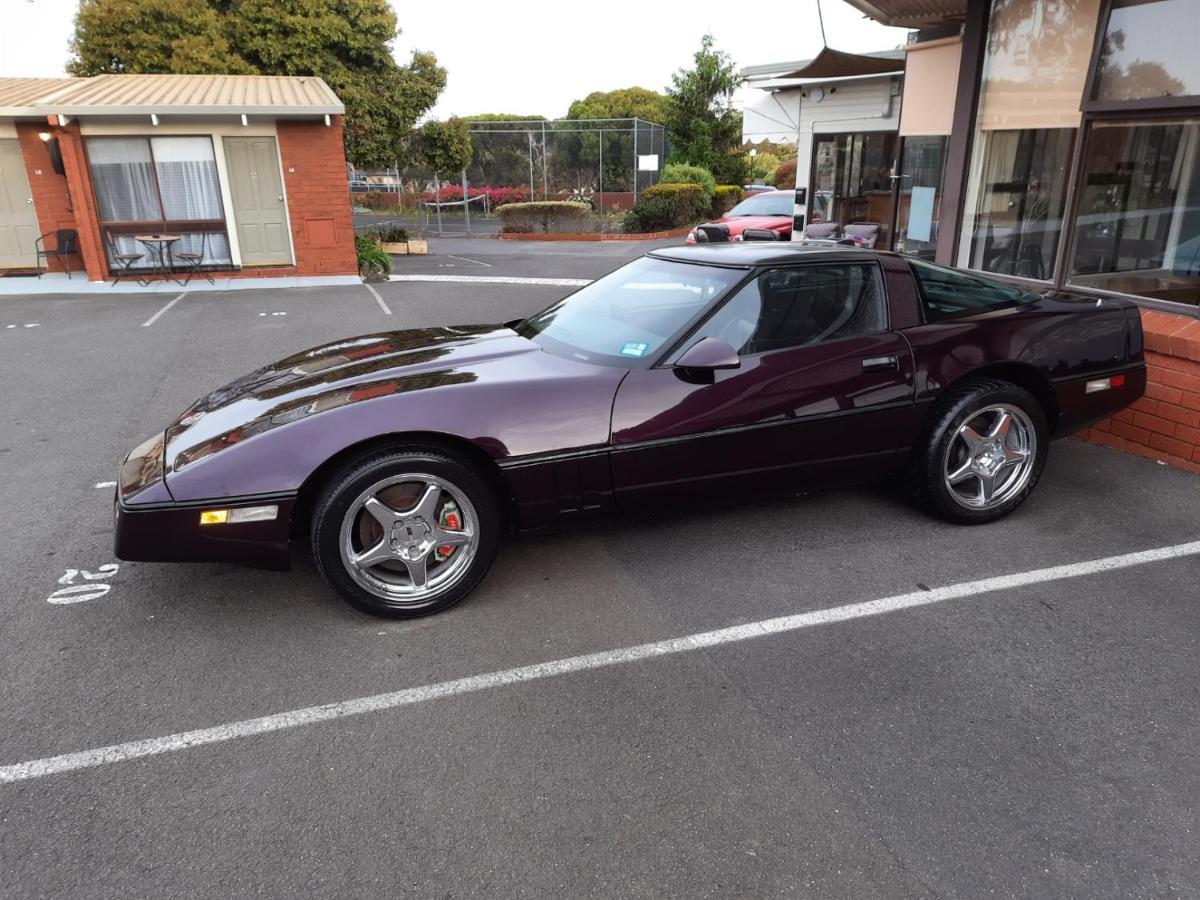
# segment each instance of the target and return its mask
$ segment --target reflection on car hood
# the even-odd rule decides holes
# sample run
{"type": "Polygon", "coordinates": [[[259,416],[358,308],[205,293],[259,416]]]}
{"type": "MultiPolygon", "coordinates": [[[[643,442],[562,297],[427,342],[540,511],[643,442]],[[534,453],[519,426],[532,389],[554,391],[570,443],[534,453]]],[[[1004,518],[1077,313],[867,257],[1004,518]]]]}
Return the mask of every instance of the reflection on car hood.
{"type": "Polygon", "coordinates": [[[491,360],[541,352],[536,346],[506,327],[492,325],[430,328],[384,333],[345,339],[298,353],[237,379],[199,399],[167,429],[167,469],[179,469],[222,448],[315,413],[374,398],[478,380],[481,366],[491,360]]]}

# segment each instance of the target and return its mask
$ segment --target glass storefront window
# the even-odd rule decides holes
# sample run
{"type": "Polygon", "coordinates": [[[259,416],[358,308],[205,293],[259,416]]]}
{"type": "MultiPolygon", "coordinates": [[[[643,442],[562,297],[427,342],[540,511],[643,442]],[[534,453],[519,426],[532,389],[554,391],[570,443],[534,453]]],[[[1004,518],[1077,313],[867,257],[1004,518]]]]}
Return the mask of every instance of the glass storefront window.
{"type": "Polygon", "coordinates": [[[1200,118],[1163,122],[1095,123],[1092,127],[1080,176],[1080,196],[1070,263],[1069,284],[1098,288],[1200,306],[1200,118]]]}
{"type": "Polygon", "coordinates": [[[1013,131],[984,131],[977,152],[978,167],[972,180],[974,187],[965,211],[960,265],[988,272],[1046,280],[1052,277],[1063,215],[1074,129],[1026,129],[1013,131]]]}
{"type": "Polygon", "coordinates": [[[851,224],[873,224],[879,226],[875,247],[888,247],[891,216],[891,178],[897,134],[893,132],[859,132],[840,134],[819,134],[814,137],[813,167],[810,180],[809,223],[836,222],[843,228],[851,224]]]}
{"type": "Polygon", "coordinates": [[[1200,95],[1200,55],[1196,51],[1197,21],[1200,17],[1200,0],[1114,0],[1102,41],[1093,98],[1098,101],[1122,101],[1200,95]]]}
{"type": "Polygon", "coordinates": [[[946,153],[949,138],[944,136],[910,136],[903,139],[900,170],[900,189],[898,201],[896,251],[930,261],[935,257],[946,153]]]}

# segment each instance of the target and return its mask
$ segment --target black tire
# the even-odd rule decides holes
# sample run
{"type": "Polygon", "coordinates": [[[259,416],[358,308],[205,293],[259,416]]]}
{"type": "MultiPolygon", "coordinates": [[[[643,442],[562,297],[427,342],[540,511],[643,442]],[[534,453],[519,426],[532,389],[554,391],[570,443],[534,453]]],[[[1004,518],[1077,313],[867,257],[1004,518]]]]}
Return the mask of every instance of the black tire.
{"type": "Polygon", "coordinates": [[[934,407],[922,437],[913,451],[909,475],[909,495],[920,505],[942,518],[960,524],[984,524],[1004,517],[1021,505],[1034,489],[1044,468],[1049,446],[1049,428],[1045,412],[1039,402],[1027,391],[1012,383],[996,379],[971,379],[951,389],[934,407]],[[1013,407],[1023,413],[1035,439],[1030,466],[1020,486],[1014,485],[1011,495],[986,508],[970,508],[955,496],[946,476],[951,453],[962,453],[961,448],[951,449],[961,427],[973,421],[980,411],[998,405],[1013,407]]]}
{"type": "Polygon", "coordinates": [[[501,508],[494,491],[474,464],[447,450],[430,446],[402,445],[369,451],[351,460],[330,478],[315,500],[312,513],[310,537],[316,566],[327,584],[353,607],[366,613],[389,618],[412,618],[440,612],[461,600],[479,584],[492,564],[498,547],[502,524],[501,508]],[[427,474],[448,483],[473,509],[478,540],[469,563],[445,588],[428,597],[407,601],[381,595],[364,587],[351,571],[342,551],[343,525],[349,512],[363,493],[386,478],[413,472],[427,474]]]}

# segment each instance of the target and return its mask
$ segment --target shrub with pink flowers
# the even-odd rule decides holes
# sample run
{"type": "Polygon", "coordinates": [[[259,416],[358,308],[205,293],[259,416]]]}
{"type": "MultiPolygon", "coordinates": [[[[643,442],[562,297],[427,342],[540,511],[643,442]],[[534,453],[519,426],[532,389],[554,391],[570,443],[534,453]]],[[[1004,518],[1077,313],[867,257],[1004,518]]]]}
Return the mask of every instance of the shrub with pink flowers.
{"type": "MultiPolygon", "coordinates": [[[[492,209],[505,204],[525,202],[529,199],[529,188],[522,186],[513,187],[469,187],[467,192],[470,197],[487,196],[488,207],[492,209]]],[[[438,201],[443,203],[463,200],[463,191],[461,185],[447,184],[442,186],[438,192],[428,191],[423,195],[426,202],[438,201]]],[[[472,206],[473,210],[482,205],[478,203],[472,206]]]]}

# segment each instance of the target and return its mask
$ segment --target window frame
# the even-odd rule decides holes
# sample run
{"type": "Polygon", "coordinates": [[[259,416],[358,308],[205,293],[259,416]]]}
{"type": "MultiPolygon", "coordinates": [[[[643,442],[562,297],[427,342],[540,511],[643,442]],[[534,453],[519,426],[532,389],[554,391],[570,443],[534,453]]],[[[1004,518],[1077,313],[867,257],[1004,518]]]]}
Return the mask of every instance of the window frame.
{"type": "Polygon", "coordinates": [[[1113,7],[1113,0],[1102,0],[1098,15],[1091,56],[1085,81],[1081,105],[1082,119],[1080,125],[1081,131],[1087,125],[1089,113],[1123,113],[1127,115],[1146,112],[1169,111],[1176,115],[1187,109],[1200,109],[1200,93],[1176,97],[1144,98],[1129,100],[1094,100],[1099,82],[1099,68],[1103,39],[1107,31],[1113,7]]]}
{"type": "MultiPolygon", "coordinates": [[[[223,235],[230,247],[231,255],[228,271],[236,271],[241,268],[232,260],[232,243],[229,237],[228,211],[225,200],[224,187],[217,155],[216,137],[210,133],[149,134],[140,132],[128,134],[84,134],[83,153],[102,242],[103,257],[106,267],[111,271],[113,265],[109,257],[108,237],[163,232],[218,234],[223,235]],[[91,139],[114,139],[125,140],[142,140],[146,142],[160,212],[165,213],[162,218],[144,220],[105,220],[100,217],[100,201],[88,146],[91,139]],[[223,214],[221,219],[176,220],[166,218],[153,143],[154,138],[162,139],[179,138],[201,138],[209,140],[218,176],[218,196],[223,214]]],[[[225,271],[224,263],[218,267],[225,271]]]]}
{"type": "MultiPolygon", "coordinates": [[[[768,272],[838,265],[852,265],[870,268],[883,306],[884,326],[880,331],[869,334],[886,334],[893,333],[890,299],[887,290],[887,281],[877,257],[867,260],[842,259],[836,262],[828,260],[822,261],[814,260],[788,264],[758,265],[751,269],[747,276],[735,285],[705,314],[685,329],[679,338],[650,368],[675,369],[675,360],[692,345],[694,336],[749,284],[768,272]]],[[[806,344],[801,344],[753,353],[738,353],[739,359],[755,359],[772,355],[834,344],[863,337],[869,335],[851,335],[835,339],[806,344]]]]}

